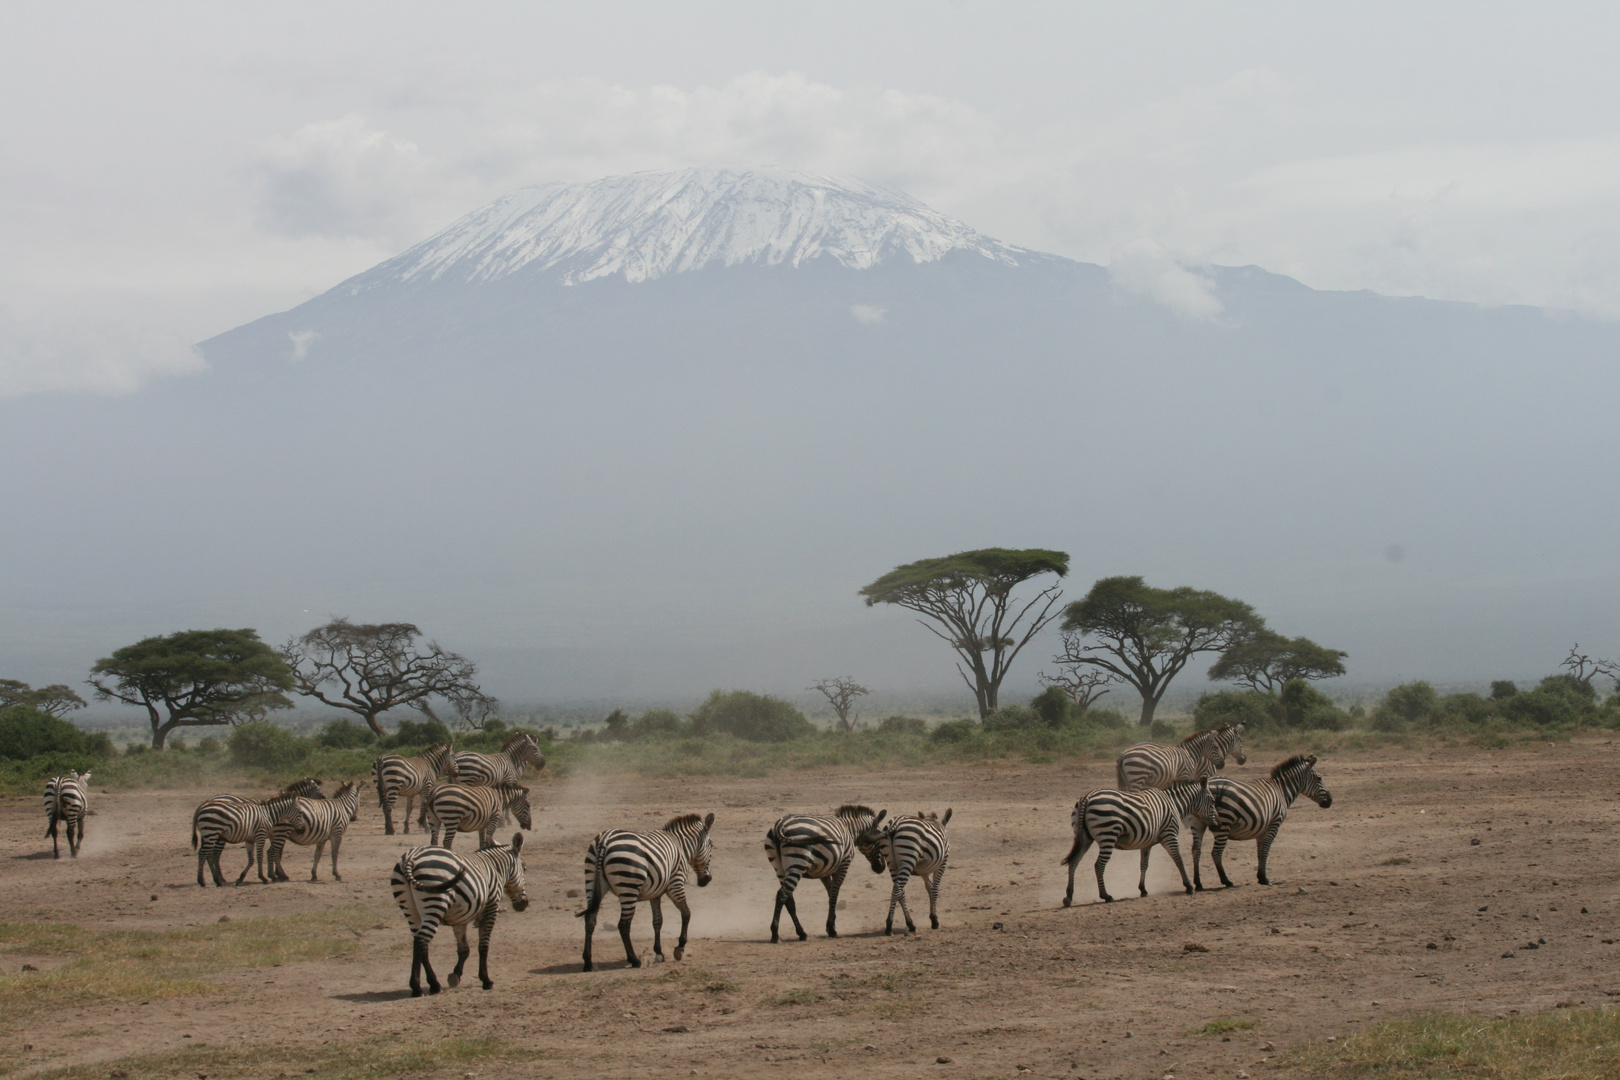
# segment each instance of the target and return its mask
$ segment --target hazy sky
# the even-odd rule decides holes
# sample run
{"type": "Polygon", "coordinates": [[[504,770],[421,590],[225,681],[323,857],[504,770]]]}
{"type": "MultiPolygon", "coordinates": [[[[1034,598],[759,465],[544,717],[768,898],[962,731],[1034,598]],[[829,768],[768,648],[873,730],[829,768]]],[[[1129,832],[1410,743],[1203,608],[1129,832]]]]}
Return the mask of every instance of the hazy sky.
{"type": "Polygon", "coordinates": [[[499,194],[526,183],[695,164],[773,164],[894,184],[1009,242],[1121,267],[1256,263],[1319,287],[1549,305],[1620,317],[1620,69],[1612,57],[1620,16],[1610,5],[1450,4],[610,4],[49,4],[0,6],[0,396],[44,389],[128,390],[153,373],[196,367],[190,343],[329,288],[499,194]]]}

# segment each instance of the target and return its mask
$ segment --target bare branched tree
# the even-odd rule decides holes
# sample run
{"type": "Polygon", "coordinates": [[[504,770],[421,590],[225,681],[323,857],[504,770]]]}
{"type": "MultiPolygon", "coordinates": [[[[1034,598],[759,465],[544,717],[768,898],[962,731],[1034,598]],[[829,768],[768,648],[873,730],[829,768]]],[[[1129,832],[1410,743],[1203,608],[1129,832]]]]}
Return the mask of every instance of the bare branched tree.
{"type": "Polygon", "coordinates": [[[837,731],[846,732],[853,730],[854,719],[850,715],[856,699],[870,693],[869,689],[857,683],[852,677],[843,676],[834,678],[822,678],[806,689],[817,690],[826,697],[838,717],[837,731]]]}
{"type": "MultiPolygon", "coordinates": [[[[1110,692],[1109,687],[1119,679],[1109,671],[1067,665],[1056,676],[1050,676],[1043,672],[1038,674],[1038,680],[1042,685],[1059,687],[1068,696],[1075,707],[1076,712],[1082,714],[1102,696],[1110,692]]],[[[1064,657],[1055,657],[1055,662],[1064,663],[1064,657]]]]}
{"type": "Polygon", "coordinates": [[[402,706],[415,707],[429,715],[428,702],[431,697],[441,697],[458,709],[466,702],[472,717],[486,700],[490,708],[481,715],[485,723],[494,706],[475,681],[477,664],[430,641],[418,646],[419,628],[410,623],[355,624],[341,617],[287,642],[280,654],[295,675],[295,692],[361,716],[374,733],[385,734],[378,717],[388,710],[402,706]]]}
{"type": "Polygon", "coordinates": [[[1590,685],[1592,679],[1601,675],[1615,680],[1616,690],[1620,692],[1620,662],[1591,657],[1579,652],[1579,643],[1574,643],[1571,648],[1567,657],[1559,664],[1570,676],[1583,683],[1590,685]]]}

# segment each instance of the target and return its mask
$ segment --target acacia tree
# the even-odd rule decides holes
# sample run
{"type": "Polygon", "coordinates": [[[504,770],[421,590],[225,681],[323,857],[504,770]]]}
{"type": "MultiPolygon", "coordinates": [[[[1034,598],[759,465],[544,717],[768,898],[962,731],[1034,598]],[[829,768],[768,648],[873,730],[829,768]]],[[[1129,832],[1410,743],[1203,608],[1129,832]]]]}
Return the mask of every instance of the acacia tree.
{"type": "Polygon", "coordinates": [[[1344,660],[1349,653],[1323,647],[1304,637],[1289,639],[1270,630],[1263,630],[1235,643],[1227,649],[1209,670],[1208,678],[1218,681],[1231,680],[1241,682],[1258,691],[1276,695],[1287,682],[1297,679],[1316,680],[1337,677],[1345,674],[1344,660]]]}
{"type": "Polygon", "coordinates": [[[292,670],[295,692],[361,716],[375,734],[386,734],[378,718],[383,713],[401,706],[413,706],[432,717],[429,699],[436,696],[445,699],[463,715],[488,717],[493,705],[474,680],[477,664],[430,641],[418,646],[419,628],[410,623],[355,624],[341,617],[287,642],[281,649],[281,657],[292,670]]]}
{"type": "Polygon", "coordinates": [[[1140,575],[1098,579],[1086,597],[1067,606],[1063,626],[1063,653],[1055,659],[1059,664],[1092,667],[1110,672],[1137,689],[1142,698],[1141,725],[1149,725],[1168,685],[1197,652],[1221,652],[1264,629],[1264,620],[1247,604],[1212,592],[1185,587],[1162,589],[1147,586],[1140,575]]]}
{"type": "Polygon", "coordinates": [[[975,695],[981,719],[997,708],[998,691],[1014,659],[1028,642],[1061,612],[1054,610],[1062,591],[1055,582],[1022,602],[1014,600],[1011,592],[1023,582],[1049,573],[1061,578],[1068,572],[1068,553],[1039,549],[981,549],[902,565],[859,591],[868,606],[887,602],[922,614],[919,623],[946,642],[958,656],[957,670],[975,695]]]}
{"type": "MultiPolygon", "coordinates": [[[[1043,672],[1036,677],[1042,685],[1059,688],[1068,698],[1073,705],[1076,714],[1083,714],[1102,696],[1110,692],[1109,686],[1116,681],[1116,676],[1111,672],[1094,668],[1084,669],[1069,665],[1053,677],[1043,672]]],[[[1057,661],[1063,663],[1062,657],[1057,661]]]]}
{"type": "Polygon", "coordinates": [[[851,711],[857,698],[869,694],[870,690],[858,683],[851,676],[842,676],[834,678],[825,678],[819,680],[807,689],[819,691],[826,697],[838,717],[837,730],[843,732],[852,731],[851,711]]]}
{"type": "Polygon", "coordinates": [[[1607,676],[1615,681],[1616,689],[1620,691],[1620,663],[1593,657],[1579,652],[1579,643],[1574,643],[1571,648],[1567,657],[1560,663],[1560,667],[1564,668],[1567,675],[1590,687],[1592,679],[1601,676],[1607,676]]]}
{"type": "Polygon", "coordinates": [[[0,709],[17,705],[26,705],[52,716],[60,717],[70,711],[86,707],[86,703],[78,694],[65,684],[52,684],[36,690],[30,687],[27,683],[15,680],[3,679],[0,683],[0,709]]]}
{"type": "Polygon", "coordinates": [[[261,641],[255,629],[186,631],[144,639],[96,662],[88,681],[99,700],[114,700],[145,708],[151,725],[153,750],[162,750],[169,733],[177,727],[233,724],[262,718],[268,710],[289,708],[293,705],[283,692],[293,686],[293,673],[273,649],[261,641]]]}

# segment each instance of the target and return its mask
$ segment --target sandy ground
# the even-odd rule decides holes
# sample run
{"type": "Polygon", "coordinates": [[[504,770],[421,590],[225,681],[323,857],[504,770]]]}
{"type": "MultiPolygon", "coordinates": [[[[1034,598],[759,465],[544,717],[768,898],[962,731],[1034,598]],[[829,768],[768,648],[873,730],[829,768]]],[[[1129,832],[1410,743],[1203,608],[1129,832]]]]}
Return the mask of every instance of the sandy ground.
{"type": "MultiPolygon", "coordinates": [[[[1097,902],[1088,864],[1081,872],[1074,909],[1061,909],[1069,807],[1082,791],[1108,783],[1110,765],[949,768],[898,773],[828,772],[754,780],[541,780],[526,860],[531,908],[502,915],[492,951],[493,992],[471,980],[434,998],[406,998],[410,943],[386,887],[390,865],[412,838],[384,836],[375,801],[365,802],[341,854],[345,882],[307,882],[198,890],[187,829],[198,792],[97,794],[84,855],[52,862],[36,797],[0,802],[0,919],[63,919],[91,927],[167,928],[357,904],[374,906],[378,924],[356,954],[339,960],[223,974],[221,995],[70,1010],[35,1018],[4,1036],[13,1067],[56,1066],[207,1043],[315,1043],[386,1036],[495,1033],[546,1053],[539,1063],[478,1065],[476,1076],[749,1076],[776,1068],[806,1075],[1122,1077],[1288,1075],[1275,1059],[1301,1040],[1348,1034],[1376,1021],[1434,1009],[1500,1014],[1612,1001],[1619,991],[1620,872],[1614,849],[1620,758],[1609,742],[1509,750],[1339,755],[1320,763],[1335,805],[1297,804],[1271,856],[1272,888],[1254,884],[1254,845],[1235,845],[1227,866],[1240,887],[1185,896],[1164,853],[1154,856],[1149,898],[1135,898],[1136,857],[1121,852],[1108,874],[1115,904],[1097,902]],[[837,941],[821,936],[826,894],[811,881],[798,894],[810,941],[767,942],[774,881],[761,847],[766,828],[781,813],[828,808],[846,800],[902,811],[955,808],[939,931],[882,936],[889,883],[859,864],[851,873],[837,941]],[[595,973],[579,972],[582,923],[574,917],[585,845],[601,827],[653,827],[676,811],[716,812],[715,884],[694,894],[693,940],[685,961],[628,969],[610,920],[597,932],[595,973]],[[1193,1033],[1218,1017],[1258,1023],[1223,1037],[1193,1033]]],[[[308,877],[308,849],[291,849],[286,863],[296,879],[308,877]]],[[[434,946],[441,976],[454,961],[448,932],[434,946]]],[[[634,933],[650,959],[651,922],[643,906],[634,933]]],[[[1254,760],[1228,775],[1260,776],[1266,765],[1254,760]]],[[[926,912],[926,893],[913,883],[913,912],[926,912]]],[[[231,848],[224,863],[234,877],[242,849],[231,848]]],[[[26,958],[0,954],[8,970],[26,958]]]]}

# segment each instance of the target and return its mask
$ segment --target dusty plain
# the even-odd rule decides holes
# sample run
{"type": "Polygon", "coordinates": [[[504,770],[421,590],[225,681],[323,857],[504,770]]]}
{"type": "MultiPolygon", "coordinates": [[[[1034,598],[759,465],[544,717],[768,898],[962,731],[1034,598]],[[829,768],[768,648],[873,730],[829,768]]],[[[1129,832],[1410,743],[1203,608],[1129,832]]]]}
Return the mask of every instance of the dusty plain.
{"type": "MultiPolygon", "coordinates": [[[[503,913],[494,936],[491,992],[472,979],[435,997],[408,998],[409,940],[386,883],[395,857],[418,836],[385,836],[374,796],[367,799],[341,850],[342,882],[308,882],[309,849],[289,851],[290,884],[198,889],[189,841],[189,813],[205,791],[97,792],[81,858],[51,860],[37,797],[0,801],[0,922],[65,922],[93,930],[166,930],[347,908],[360,926],[346,956],[270,968],[239,968],[208,976],[213,992],[144,1002],[117,1000],[0,1017],[0,1056],[14,1077],[68,1069],[116,1077],[117,1060],[211,1046],[295,1048],[379,1040],[494,1035],[527,1052],[520,1061],[496,1056],[419,1075],[499,1077],[709,1076],[1038,1077],[1293,1076],[1286,1053],[1302,1041],[1343,1036],[1385,1019],[1441,1009],[1500,1015],[1620,1000],[1619,756],[1611,742],[1594,741],[1499,750],[1386,751],[1327,755],[1319,766],[1336,800],[1330,810],[1297,803],[1271,856],[1272,887],[1255,884],[1253,843],[1235,845],[1226,862],[1238,888],[1219,889],[1205,848],[1206,893],[1186,897],[1164,852],[1154,853],[1148,898],[1136,898],[1137,856],[1120,852],[1108,873],[1115,904],[1098,903],[1087,856],[1072,909],[1061,908],[1069,808],[1082,791],[1109,783],[1110,763],[956,767],[887,773],[844,770],[750,779],[541,778],[526,856],[530,909],[503,913]],[[927,929],[925,891],[912,883],[919,934],[882,935],[889,883],[858,863],[846,885],[837,941],[824,938],[825,892],[806,881],[798,904],[810,940],[767,941],[775,881],[761,848],[768,824],[782,813],[826,809],[848,800],[901,811],[954,808],[939,931],[927,929]],[[686,960],[628,968],[610,917],[597,932],[595,973],[580,973],[580,889],[584,846],[604,826],[654,827],[676,811],[716,812],[715,883],[693,893],[693,937],[686,960]]],[[[62,956],[0,949],[0,974],[64,963],[62,956]]],[[[441,977],[455,961],[448,930],[433,949],[441,977]]],[[[644,905],[633,930],[650,961],[651,923],[644,905]]],[[[1273,754],[1227,773],[1259,777],[1273,754]]],[[[223,861],[232,879],[244,859],[234,846],[223,861]]]]}

